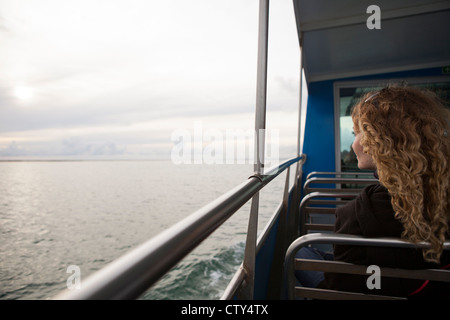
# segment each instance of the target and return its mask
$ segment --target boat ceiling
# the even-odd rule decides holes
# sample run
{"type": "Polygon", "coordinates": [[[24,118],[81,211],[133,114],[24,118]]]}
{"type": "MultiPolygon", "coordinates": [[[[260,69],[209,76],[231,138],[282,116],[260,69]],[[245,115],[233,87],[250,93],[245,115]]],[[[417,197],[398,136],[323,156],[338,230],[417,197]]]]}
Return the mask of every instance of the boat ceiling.
{"type": "Polygon", "coordinates": [[[303,55],[303,66],[305,70],[306,80],[309,82],[416,69],[450,66],[450,0],[394,0],[338,0],[293,0],[299,37],[303,55]],[[367,13],[367,8],[374,3],[381,9],[381,29],[369,29],[366,23],[373,13],[367,13]]]}

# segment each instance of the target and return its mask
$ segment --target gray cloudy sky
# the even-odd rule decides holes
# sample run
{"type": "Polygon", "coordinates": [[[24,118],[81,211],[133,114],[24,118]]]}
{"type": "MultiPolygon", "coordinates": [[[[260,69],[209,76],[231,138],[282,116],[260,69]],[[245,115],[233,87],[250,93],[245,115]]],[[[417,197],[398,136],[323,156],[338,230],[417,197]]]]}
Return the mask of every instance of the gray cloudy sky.
{"type": "MultiPolygon", "coordinates": [[[[193,130],[195,121],[201,121],[204,129],[254,129],[258,9],[258,0],[24,0],[0,0],[0,159],[28,157],[77,157],[86,158],[98,156],[130,158],[168,157],[174,144],[170,135],[177,129],[193,130]]],[[[267,128],[279,131],[283,148],[295,145],[298,105],[299,51],[292,0],[271,1],[270,21],[268,121],[267,128]]]]}

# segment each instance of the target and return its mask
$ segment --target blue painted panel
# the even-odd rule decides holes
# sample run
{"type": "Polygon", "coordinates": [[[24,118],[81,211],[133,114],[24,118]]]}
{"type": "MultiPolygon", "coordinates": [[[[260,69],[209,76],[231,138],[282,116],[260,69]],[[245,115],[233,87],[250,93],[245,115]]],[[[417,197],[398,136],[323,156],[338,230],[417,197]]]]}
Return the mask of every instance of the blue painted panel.
{"type": "Polygon", "coordinates": [[[269,283],[268,282],[271,270],[271,264],[273,260],[277,234],[279,217],[276,222],[271,229],[269,235],[259,251],[256,257],[255,266],[256,264],[255,273],[254,296],[254,300],[262,300],[266,299],[268,287],[269,283]]]}
{"type": "Polygon", "coordinates": [[[304,177],[311,171],[335,171],[335,165],[334,116],[333,93],[333,81],[324,81],[322,82],[310,83],[308,90],[308,104],[306,120],[304,145],[303,146],[303,151],[307,156],[307,160],[304,166],[304,177]]]}

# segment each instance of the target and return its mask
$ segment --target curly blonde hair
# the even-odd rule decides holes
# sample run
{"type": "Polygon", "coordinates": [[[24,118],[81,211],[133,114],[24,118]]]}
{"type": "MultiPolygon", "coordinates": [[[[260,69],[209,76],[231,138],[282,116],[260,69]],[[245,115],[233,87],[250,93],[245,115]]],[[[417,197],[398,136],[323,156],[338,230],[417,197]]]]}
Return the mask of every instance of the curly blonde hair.
{"type": "Polygon", "coordinates": [[[391,196],[391,201],[396,218],[401,222],[404,228],[402,238],[414,242],[425,241],[431,244],[429,248],[423,249],[424,261],[439,263],[443,248],[443,244],[449,231],[450,217],[449,192],[450,170],[450,139],[449,135],[450,113],[433,93],[410,87],[389,87],[380,91],[367,93],[353,110],[352,115],[355,133],[362,133],[360,142],[364,151],[372,156],[376,166],[380,183],[386,187],[391,196]]]}

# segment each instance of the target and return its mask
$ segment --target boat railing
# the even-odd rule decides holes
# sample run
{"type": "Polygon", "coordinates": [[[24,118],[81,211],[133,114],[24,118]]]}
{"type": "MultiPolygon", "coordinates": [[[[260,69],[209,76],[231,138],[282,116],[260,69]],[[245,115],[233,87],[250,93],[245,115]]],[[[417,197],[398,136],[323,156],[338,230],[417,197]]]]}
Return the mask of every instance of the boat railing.
{"type": "MultiPolygon", "coordinates": [[[[399,248],[421,248],[428,247],[429,243],[423,242],[417,243],[413,243],[394,238],[365,238],[360,236],[330,233],[314,233],[301,236],[290,245],[286,253],[285,260],[288,299],[302,298],[313,299],[320,299],[371,300],[375,299],[382,300],[403,300],[407,298],[403,297],[389,296],[376,294],[374,289],[374,294],[350,292],[346,292],[335,290],[303,287],[296,284],[295,270],[313,270],[317,271],[349,274],[371,276],[373,271],[368,273],[369,266],[333,261],[301,259],[295,257],[296,253],[303,247],[312,245],[325,244],[357,246],[369,246],[399,248]]],[[[450,282],[450,270],[438,269],[421,269],[385,268],[380,266],[378,274],[384,277],[425,280],[444,282],[450,282]]],[[[450,240],[443,243],[445,250],[450,250],[450,240]]]]}
{"type": "MultiPolygon", "coordinates": [[[[255,252],[245,252],[244,260],[231,280],[223,293],[221,300],[230,300],[235,298],[244,299],[253,299],[252,293],[247,290],[243,290],[243,284],[249,281],[254,281],[254,279],[249,279],[248,267],[246,265],[248,260],[254,259],[261,249],[270,233],[275,229],[273,224],[278,223],[276,230],[278,242],[275,247],[271,264],[272,273],[276,279],[283,273],[284,255],[288,246],[298,235],[297,221],[298,211],[301,195],[302,166],[306,160],[306,156],[304,153],[298,163],[295,172],[294,183],[290,187],[290,166],[287,170],[282,200],[264,228],[260,233],[256,241],[255,252]]],[[[269,278],[269,282],[275,283],[276,287],[271,290],[272,297],[279,298],[282,285],[281,281],[276,280],[271,282],[269,278]]],[[[251,233],[255,233],[255,227],[250,226],[251,217],[249,220],[249,227],[246,244],[252,238],[251,233]]],[[[254,283],[247,284],[246,286],[254,287],[254,283]]]]}
{"type": "MultiPolygon", "coordinates": [[[[274,167],[263,174],[254,174],[247,180],[197,211],[103,268],[84,280],[80,289],[67,290],[56,296],[55,299],[85,300],[90,299],[136,299],[179,262],[240,208],[251,199],[259,194],[260,190],[287,169],[286,180],[288,185],[289,178],[289,167],[297,163],[297,176],[301,176],[301,166],[307,157],[303,155],[286,161],[274,167]]],[[[255,258],[246,256],[241,271],[233,283],[239,286],[245,279],[247,286],[254,286],[247,270],[247,260],[254,261],[255,258]]],[[[249,229],[247,233],[247,243],[252,238],[256,238],[258,230],[256,225],[249,224],[249,229]]],[[[283,194],[283,202],[287,201],[289,191],[286,187],[283,194]]],[[[252,253],[256,254],[256,247],[252,253]]]]}

